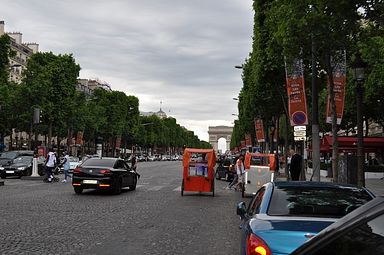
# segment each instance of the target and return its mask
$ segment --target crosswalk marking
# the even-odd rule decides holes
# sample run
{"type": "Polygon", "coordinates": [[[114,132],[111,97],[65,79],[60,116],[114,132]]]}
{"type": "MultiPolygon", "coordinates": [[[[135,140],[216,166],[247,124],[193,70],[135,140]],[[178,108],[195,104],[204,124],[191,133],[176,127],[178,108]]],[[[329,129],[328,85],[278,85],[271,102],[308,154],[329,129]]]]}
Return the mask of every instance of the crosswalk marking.
{"type": "Polygon", "coordinates": [[[147,190],[154,191],[158,191],[166,186],[154,186],[150,188],[147,190]]]}

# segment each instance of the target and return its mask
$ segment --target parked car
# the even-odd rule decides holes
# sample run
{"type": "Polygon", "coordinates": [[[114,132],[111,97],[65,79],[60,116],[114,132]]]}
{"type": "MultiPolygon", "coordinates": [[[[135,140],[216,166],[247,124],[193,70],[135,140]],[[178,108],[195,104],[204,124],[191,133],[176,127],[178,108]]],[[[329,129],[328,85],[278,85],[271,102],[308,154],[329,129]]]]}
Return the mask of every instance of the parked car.
{"type": "Polygon", "coordinates": [[[0,166],[11,163],[13,159],[17,158],[18,156],[27,155],[33,156],[34,154],[34,152],[33,151],[23,150],[15,150],[17,151],[12,151],[2,152],[0,156],[0,166]]]}
{"type": "Polygon", "coordinates": [[[292,255],[320,255],[324,254],[331,255],[338,255],[342,254],[355,255],[367,254],[372,255],[380,255],[384,254],[384,197],[382,196],[374,199],[358,208],[338,221],[324,229],[317,235],[306,242],[292,253],[292,255]]]}
{"type": "MultiPolygon", "coordinates": [[[[33,156],[27,155],[23,155],[15,158],[10,162],[4,165],[0,166],[0,177],[3,179],[10,176],[16,176],[20,178],[23,176],[30,176],[32,173],[32,168],[33,156]]],[[[43,162],[38,162],[38,173],[41,175],[45,174],[44,173],[44,167],[43,162]]]]}
{"type": "Polygon", "coordinates": [[[269,182],[259,189],[247,208],[244,202],[239,203],[237,207],[237,213],[241,219],[241,254],[289,254],[307,240],[340,218],[374,198],[374,196],[369,190],[351,185],[346,185],[331,183],[309,182],[296,182],[269,182]],[[261,250],[266,253],[258,253],[257,250],[261,250]]]}
{"type": "MultiPolygon", "coordinates": [[[[81,163],[78,157],[73,156],[69,156],[69,161],[70,167],[69,172],[72,173],[75,168],[79,165],[81,164],[81,163]]],[[[60,172],[63,172],[64,169],[62,164],[60,167],[60,172]]],[[[63,163],[64,159],[59,160],[63,163]]]]}
{"type": "Polygon", "coordinates": [[[89,158],[76,168],[73,172],[72,184],[76,194],[81,194],[84,189],[107,189],[111,190],[116,194],[120,194],[123,187],[129,187],[131,191],[136,189],[138,174],[128,166],[128,165],[123,159],[115,158],[89,158]]]}

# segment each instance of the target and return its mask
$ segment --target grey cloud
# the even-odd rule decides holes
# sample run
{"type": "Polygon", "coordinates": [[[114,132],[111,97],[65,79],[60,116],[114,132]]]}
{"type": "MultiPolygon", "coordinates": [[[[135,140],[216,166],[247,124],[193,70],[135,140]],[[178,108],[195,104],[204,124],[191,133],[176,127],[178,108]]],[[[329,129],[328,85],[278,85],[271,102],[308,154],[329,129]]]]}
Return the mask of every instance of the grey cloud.
{"type": "Polygon", "coordinates": [[[234,0],[184,0],[140,0],[109,0],[85,0],[49,1],[5,0],[0,11],[0,18],[5,20],[6,28],[14,27],[23,32],[25,40],[39,42],[41,50],[59,53],[73,53],[77,61],[82,67],[81,75],[86,74],[92,78],[97,77],[110,83],[113,89],[122,91],[139,97],[143,109],[154,110],[158,109],[160,100],[164,100],[164,107],[183,124],[200,123],[199,130],[208,130],[209,121],[215,124],[232,122],[233,118],[232,113],[236,113],[237,104],[231,99],[239,93],[241,86],[241,72],[232,67],[243,62],[251,48],[252,24],[253,20],[252,1],[234,0]],[[23,15],[12,15],[17,12],[23,15]]]}

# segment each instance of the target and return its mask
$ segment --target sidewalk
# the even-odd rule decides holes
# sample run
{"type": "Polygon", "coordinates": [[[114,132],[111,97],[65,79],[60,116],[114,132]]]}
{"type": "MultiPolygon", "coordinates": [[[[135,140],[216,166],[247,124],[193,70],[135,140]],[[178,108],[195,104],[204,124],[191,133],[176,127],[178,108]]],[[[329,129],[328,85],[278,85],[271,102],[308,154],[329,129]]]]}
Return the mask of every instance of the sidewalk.
{"type": "MultiPolygon", "coordinates": [[[[384,179],[365,179],[365,187],[372,192],[377,196],[384,196],[384,179]]],[[[276,180],[282,181],[286,181],[286,178],[284,173],[280,172],[279,176],[277,176],[276,180]]],[[[332,180],[332,178],[326,177],[321,176],[320,179],[321,182],[331,182],[332,180]]],[[[309,181],[311,177],[311,173],[306,173],[306,180],[309,181]]]]}

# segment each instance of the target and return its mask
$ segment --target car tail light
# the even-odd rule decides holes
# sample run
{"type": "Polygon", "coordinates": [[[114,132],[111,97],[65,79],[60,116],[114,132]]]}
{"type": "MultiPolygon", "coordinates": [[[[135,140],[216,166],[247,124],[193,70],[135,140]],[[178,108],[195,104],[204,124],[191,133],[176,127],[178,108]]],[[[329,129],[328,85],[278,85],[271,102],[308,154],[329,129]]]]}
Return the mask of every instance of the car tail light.
{"type": "Polygon", "coordinates": [[[247,251],[246,255],[270,255],[272,254],[268,246],[265,242],[265,241],[253,234],[250,234],[247,239],[246,249],[247,251]]]}
{"type": "Polygon", "coordinates": [[[107,175],[111,175],[112,173],[112,171],[111,170],[103,169],[104,170],[100,170],[99,173],[107,175]]]}
{"type": "Polygon", "coordinates": [[[76,167],[73,171],[75,173],[80,173],[81,172],[81,168],[80,167],[76,167]]]}

